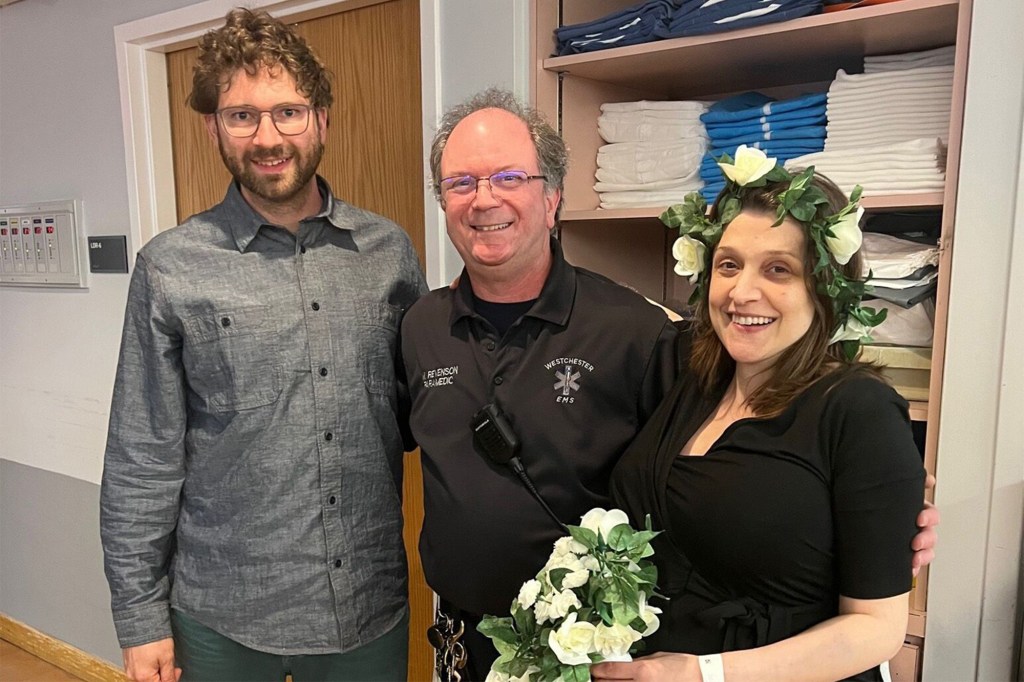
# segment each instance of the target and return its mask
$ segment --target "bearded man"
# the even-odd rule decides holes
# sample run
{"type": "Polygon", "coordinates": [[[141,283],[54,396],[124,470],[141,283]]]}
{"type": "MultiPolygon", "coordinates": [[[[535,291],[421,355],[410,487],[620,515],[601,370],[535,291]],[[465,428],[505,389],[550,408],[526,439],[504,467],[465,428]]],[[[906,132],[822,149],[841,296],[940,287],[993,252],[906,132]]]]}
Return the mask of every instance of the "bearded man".
{"type": "Polygon", "coordinates": [[[300,36],[265,13],[238,8],[201,40],[190,99],[234,178],[222,203],[153,238],[138,254],[130,287],[112,406],[101,493],[101,531],[114,620],[129,677],[134,680],[262,680],[395,680],[406,676],[408,616],[400,495],[403,444],[395,367],[397,335],[403,313],[426,288],[408,236],[389,220],[339,201],[318,174],[332,96],[327,72],[300,36]]]}

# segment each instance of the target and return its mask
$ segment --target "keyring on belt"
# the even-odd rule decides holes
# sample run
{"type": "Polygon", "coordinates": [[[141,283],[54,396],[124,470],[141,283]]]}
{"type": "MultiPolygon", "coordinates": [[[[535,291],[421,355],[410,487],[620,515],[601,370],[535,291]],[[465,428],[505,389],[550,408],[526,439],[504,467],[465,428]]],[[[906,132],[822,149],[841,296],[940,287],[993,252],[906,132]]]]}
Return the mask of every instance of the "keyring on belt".
{"type": "Polygon", "coordinates": [[[435,623],[427,629],[427,636],[428,640],[435,650],[435,669],[441,682],[460,682],[462,678],[460,671],[466,666],[468,656],[463,642],[459,641],[465,631],[465,626],[463,620],[453,618],[439,609],[436,611],[435,623]]]}

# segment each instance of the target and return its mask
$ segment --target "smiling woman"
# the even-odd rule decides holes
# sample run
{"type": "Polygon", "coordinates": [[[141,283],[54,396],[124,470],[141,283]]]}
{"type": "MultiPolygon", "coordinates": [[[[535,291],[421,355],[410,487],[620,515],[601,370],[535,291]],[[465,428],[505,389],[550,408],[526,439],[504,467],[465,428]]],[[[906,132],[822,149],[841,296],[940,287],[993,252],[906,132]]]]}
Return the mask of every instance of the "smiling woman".
{"type": "Polygon", "coordinates": [[[924,471],[910,429],[906,402],[881,379],[876,369],[853,359],[861,337],[844,336],[851,322],[872,322],[878,317],[859,304],[863,289],[859,259],[833,229],[856,216],[857,191],[850,202],[833,184],[810,169],[793,176],[758,151],[739,148],[736,162],[722,160],[727,185],[708,214],[699,194],[665,212],[662,219],[681,231],[682,274],[695,278],[697,311],[690,346],[684,345],[679,362],[686,367],[676,385],[617,465],[612,477],[613,498],[637,523],[650,513],[653,527],[666,532],[653,541],[661,591],[671,599],[650,647],[659,652],[631,663],[602,663],[591,668],[594,679],[683,679],[882,680],[879,666],[899,650],[906,627],[915,518],[922,500],[924,471]]]}

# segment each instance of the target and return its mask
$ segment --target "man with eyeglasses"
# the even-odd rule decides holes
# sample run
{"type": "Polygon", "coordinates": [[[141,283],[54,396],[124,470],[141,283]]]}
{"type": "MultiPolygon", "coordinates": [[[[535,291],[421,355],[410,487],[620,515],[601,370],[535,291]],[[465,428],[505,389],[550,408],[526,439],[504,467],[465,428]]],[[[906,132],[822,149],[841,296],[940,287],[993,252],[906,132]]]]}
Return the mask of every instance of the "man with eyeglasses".
{"type": "MultiPolygon", "coordinates": [[[[559,523],[575,523],[590,508],[609,505],[608,478],[616,461],[658,404],[676,376],[675,329],[664,313],[635,293],[566,262],[551,232],[557,221],[568,156],[564,142],[536,111],[522,105],[510,93],[488,89],[449,111],[441,121],[431,149],[430,164],[435,191],[445,213],[448,235],[466,264],[456,286],[431,292],[411,307],[402,324],[401,348],[412,404],[410,428],[423,453],[425,516],[419,548],[427,581],[441,599],[436,621],[429,634],[441,679],[484,680],[498,652],[475,628],[483,614],[506,615],[521,585],[542,567],[556,538],[565,534],[559,523]],[[516,454],[536,495],[507,463],[516,454]]],[[[930,561],[937,514],[925,511],[918,523],[926,528],[915,540],[915,566],[930,561]]]]}
{"type": "MultiPolygon", "coordinates": [[[[435,640],[440,646],[441,680],[453,666],[463,680],[483,680],[497,652],[475,628],[482,614],[505,614],[523,581],[538,572],[562,530],[510,469],[473,446],[472,420],[485,404],[491,404],[521,443],[518,454],[543,501],[562,522],[573,523],[589,508],[608,504],[608,478],[615,461],[671,384],[675,371],[673,344],[677,333],[664,313],[635,293],[566,262],[551,231],[556,222],[567,161],[566,145],[535,111],[522,106],[508,93],[490,89],[445,114],[432,145],[430,162],[434,186],[445,213],[448,235],[466,265],[456,288],[435,290],[413,305],[402,324],[402,351],[412,400],[411,429],[421,448],[424,473],[425,519],[419,547],[427,581],[442,599],[435,640]],[[455,643],[451,629],[464,631],[455,643]]],[[[478,420],[476,429],[490,428],[478,420]]]]}
{"type": "Polygon", "coordinates": [[[236,8],[224,25],[201,39],[190,104],[200,114],[234,179],[221,203],[151,240],[139,253],[131,283],[112,407],[101,494],[101,528],[114,620],[129,678],[142,680],[238,680],[398,680],[406,677],[408,614],[400,497],[403,442],[394,363],[401,315],[425,289],[416,255],[406,234],[389,220],[341,202],[318,175],[332,95],[326,71],[301,38],[265,13],[236,8]]]}

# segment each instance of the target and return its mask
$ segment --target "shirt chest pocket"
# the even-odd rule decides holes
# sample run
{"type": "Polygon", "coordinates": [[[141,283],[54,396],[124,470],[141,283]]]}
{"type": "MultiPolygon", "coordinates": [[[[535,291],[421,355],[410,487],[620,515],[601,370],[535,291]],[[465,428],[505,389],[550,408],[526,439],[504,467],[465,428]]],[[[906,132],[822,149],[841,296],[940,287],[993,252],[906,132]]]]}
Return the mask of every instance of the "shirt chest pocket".
{"type": "Polygon", "coordinates": [[[394,389],[395,381],[394,366],[398,331],[402,313],[402,309],[384,302],[364,302],[357,303],[357,318],[362,332],[359,339],[361,347],[359,358],[364,382],[370,392],[385,395],[391,395],[394,389]]]}
{"type": "Polygon", "coordinates": [[[281,377],[277,339],[266,306],[254,306],[222,310],[184,320],[185,340],[183,351],[183,361],[190,388],[214,411],[235,411],[255,408],[275,403],[281,393],[281,377]]]}

